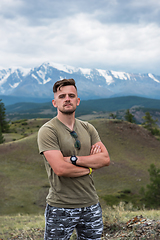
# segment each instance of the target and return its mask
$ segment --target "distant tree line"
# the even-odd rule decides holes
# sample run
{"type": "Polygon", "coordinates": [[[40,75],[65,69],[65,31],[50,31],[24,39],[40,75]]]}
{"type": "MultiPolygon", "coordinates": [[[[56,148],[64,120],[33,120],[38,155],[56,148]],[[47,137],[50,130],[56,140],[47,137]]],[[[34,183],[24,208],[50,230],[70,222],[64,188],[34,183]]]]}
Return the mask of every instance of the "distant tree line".
{"type": "MultiPolygon", "coordinates": [[[[144,121],[142,124],[143,127],[150,131],[153,135],[160,136],[160,129],[159,131],[157,124],[155,123],[159,120],[158,119],[154,120],[149,112],[147,112],[146,111],[145,116],[141,117],[145,120],[144,121]]],[[[127,109],[124,116],[125,120],[131,123],[135,123],[134,115],[131,113],[129,109],[127,109]]],[[[111,113],[110,112],[110,116],[112,119],[116,119],[118,117],[115,114],[111,113]]]]}
{"type": "Polygon", "coordinates": [[[5,140],[2,134],[2,133],[7,132],[8,132],[9,128],[9,124],[6,120],[6,116],[5,111],[6,110],[3,101],[2,103],[2,99],[0,99],[0,143],[3,143],[5,140]]]}

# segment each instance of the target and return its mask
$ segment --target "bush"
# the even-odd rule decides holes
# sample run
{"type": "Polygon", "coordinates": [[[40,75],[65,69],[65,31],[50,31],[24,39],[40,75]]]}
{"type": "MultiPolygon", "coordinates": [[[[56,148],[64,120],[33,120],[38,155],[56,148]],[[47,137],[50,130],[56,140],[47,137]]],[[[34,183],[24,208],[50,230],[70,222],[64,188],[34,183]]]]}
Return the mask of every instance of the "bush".
{"type": "Polygon", "coordinates": [[[26,122],[22,122],[22,125],[28,125],[28,123],[26,122]]]}
{"type": "Polygon", "coordinates": [[[9,130],[9,126],[10,128],[9,122],[6,121],[6,115],[5,110],[6,110],[4,106],[4,104],[0,98],[0,125],[1,131],[2,133],[10,131],[9,130]]]}
{"type": "Polygon", "coordinates": [[[149,112],[144,113],[147,114],[141,118],[145,119],[144,120],[144,123],[143,121],[142,126],[148,130],[149,130],[152,134],[157,135],[153,133],[155,132],[155,133],[159,131],[157,128],[156,121],[157,123],[158,119],[154,120],[150,114],[149,112]]]}
{"type": "Polygon", "coordinates": [[[143,187],[141,190],[141,193],[145,195],[144,196],[143,200],[145,201],[146,207],[151,208],[159,208],[160,206],[160,169],[156,169],[156,166],[153,164],[151,164],[149,169],[148,170],[150,174],[150,182],[152,182],[145,187],[147,188],[146,191],[143,187]]]}
{"type": "Polygon", "coordinates": [[[130,109],[127,109],[124,117],[126,121],[130,122],[131,123],[135,123],[134,117],[135,116],[131,114],[129,110],[130,109]]]}
{"type": "Polygon", "coordinates": [[[157,128],[155,128],[151,130],[151,132],[153,135],[160,136],[160,130],[157,128]]]}
{"type": "Polygon", "coordinates": [[[0,125],[0,144],[4,142],[5,140],[2,134],[1,127],[0,125]]]}

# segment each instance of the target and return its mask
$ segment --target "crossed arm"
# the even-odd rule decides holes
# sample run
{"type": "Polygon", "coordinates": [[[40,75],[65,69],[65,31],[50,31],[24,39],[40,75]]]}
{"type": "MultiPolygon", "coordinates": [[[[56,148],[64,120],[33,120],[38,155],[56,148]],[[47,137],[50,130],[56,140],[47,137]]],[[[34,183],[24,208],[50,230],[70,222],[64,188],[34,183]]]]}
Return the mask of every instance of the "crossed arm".
{"type": "Polygon", "coordinates": [[[78,166],[73,165],[70,160],[70,157],[63,157],[61,151],[57,150],[51,150],[43,152],[44,155],[56,175],[60,176],[69,177],[78,177],[83,176],[89,174],[89,167],[94,169],[95,170],[102,167],[107,166],[110,164],[110,160],[108,152],[102,142],[98,142],[92,146],[91,151],[89,156],[78,156],[78,159],[76,163],[78,166]]]}

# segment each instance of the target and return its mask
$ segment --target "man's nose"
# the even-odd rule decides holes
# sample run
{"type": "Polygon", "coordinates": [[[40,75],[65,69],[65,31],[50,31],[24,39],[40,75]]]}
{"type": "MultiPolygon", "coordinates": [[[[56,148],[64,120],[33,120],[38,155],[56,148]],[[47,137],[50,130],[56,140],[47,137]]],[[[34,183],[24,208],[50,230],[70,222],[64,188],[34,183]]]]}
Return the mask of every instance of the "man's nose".
{"type": "Polygon", "coordinates": [[[69,101],[70,101],[70,99],[69,95],[66,95],[66,99],[64,100],[69,101]]]}

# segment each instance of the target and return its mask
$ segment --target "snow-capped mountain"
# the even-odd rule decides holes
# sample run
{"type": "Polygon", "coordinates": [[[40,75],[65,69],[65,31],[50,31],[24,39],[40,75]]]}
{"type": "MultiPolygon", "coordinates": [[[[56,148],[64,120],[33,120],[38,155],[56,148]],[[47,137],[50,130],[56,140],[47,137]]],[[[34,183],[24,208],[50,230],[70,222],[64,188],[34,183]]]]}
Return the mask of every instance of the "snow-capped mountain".
{"type": "Polygon", "coordinates": [[[54,83],[58,80],[65,78],[74,78],[76,82],[78,89],[79,96],[83,99],[107,98],[111,97],[126,96],[138,96],[150,98],[160,99],[160,76],[157,76],[150,73],[146,74],[134,74],[130,73],[120,72],[98,69],[76,68],[70,66],[53,63],[44,63],[39,66],[32,69],[15,68],[4,69],[0,70],[0,95],[4,95],[24,97],[31,97],[46,98],[53,97],[52,87],[54,83]]]}

